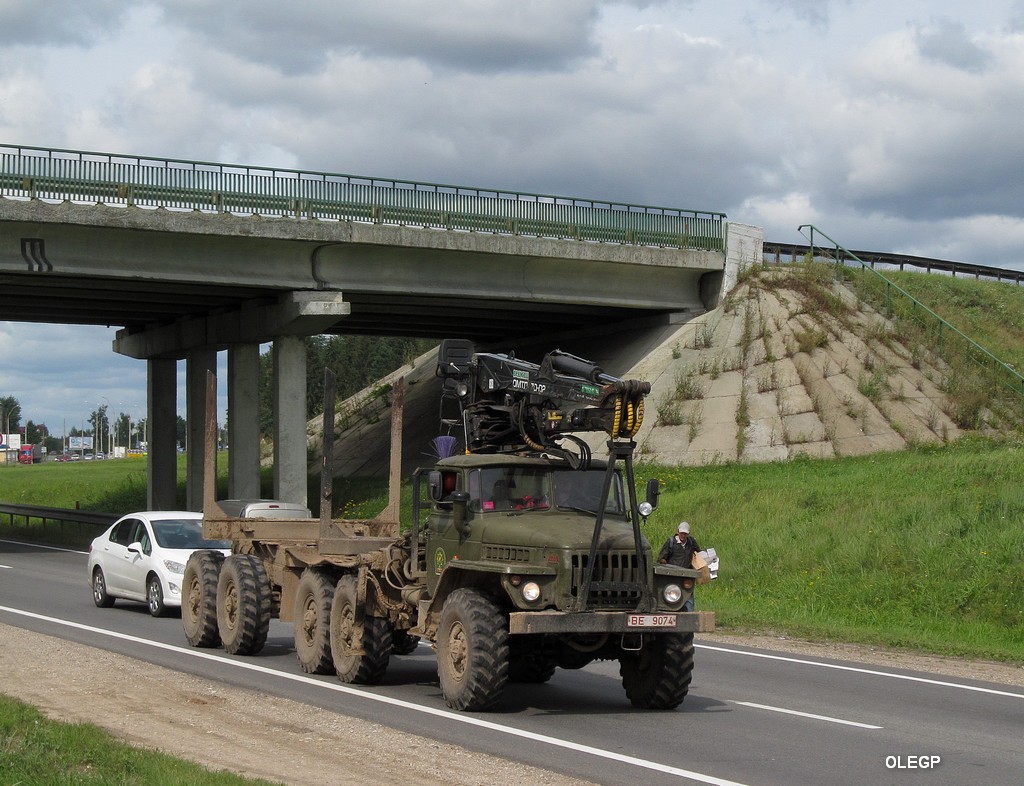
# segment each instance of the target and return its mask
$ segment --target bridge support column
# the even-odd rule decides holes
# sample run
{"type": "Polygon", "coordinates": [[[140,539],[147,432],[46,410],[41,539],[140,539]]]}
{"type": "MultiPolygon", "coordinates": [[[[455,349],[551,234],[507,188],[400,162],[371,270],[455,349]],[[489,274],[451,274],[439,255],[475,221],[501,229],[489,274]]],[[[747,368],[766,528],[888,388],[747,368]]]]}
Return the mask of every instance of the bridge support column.
{"type": "Polygon", "coordinates": [[[228,434],[229,456],[228,479],[228,497],[235,499],[254,499],[260,497],[259,436],[259,344],[244,344],[230,347],[228,351],[228,434]]]}
{"type": "Polygon", "coordinates": [[[213,349],[203,348],[190,350],[186,356],[186,374],[187,472],[186,510],[202,511],[204,495],[204,482],[206,385],[207,371],[213,372],[216,376],[217,351],[213,349]]]}
{"type": "Polygon", "coordinates": [[[178,507],[177,501],[176,400],[176,360],[161,358],[147,361],[147,415],[148,419],[147,486],[147,507],[152,510],[172,510],[178,507]]]}
{"type": "Polygon", "coordinates": [[[276,337],[273,344],[273,356],[274,466],[274,497],[279,500],[307,505],[306,372],[306,360],[305,347],[302,337],[289,335],[276,337]]]}

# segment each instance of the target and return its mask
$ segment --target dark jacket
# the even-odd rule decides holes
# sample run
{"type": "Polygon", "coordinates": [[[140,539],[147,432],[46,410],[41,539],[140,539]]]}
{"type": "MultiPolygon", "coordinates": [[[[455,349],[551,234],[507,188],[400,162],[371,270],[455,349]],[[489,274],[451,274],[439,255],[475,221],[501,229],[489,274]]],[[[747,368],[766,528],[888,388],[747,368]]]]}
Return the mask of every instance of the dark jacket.
{"type": "Polygon", "coordinates": [[[688,533],[682,542],[677,535],[673,535],[664,545],[658,555],[658,562],[664,561],[670,564],[691,569],[693,554],[701,550],[699,543],[688,533]]]}

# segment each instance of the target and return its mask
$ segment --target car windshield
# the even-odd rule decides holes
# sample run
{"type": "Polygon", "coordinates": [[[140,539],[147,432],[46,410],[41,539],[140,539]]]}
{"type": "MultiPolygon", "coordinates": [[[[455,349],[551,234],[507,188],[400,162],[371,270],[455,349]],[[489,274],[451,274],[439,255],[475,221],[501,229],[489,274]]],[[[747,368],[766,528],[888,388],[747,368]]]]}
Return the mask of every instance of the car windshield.
{"type": "Polygon", "coordinates": [[[224,549],[231,548],[231,540],[204,540],[202,532],[202,520],[186,519],[165,519],[152,521],[157,544],[163,548],[178,549],[224,549]]]}
{"type": "MultiPolygon", "coordinates": [[[[500,511],[545,510],[553,507],[594,512],[600,507],[601,491],[605,474],[605,470],[579,471],[505,467],[472,471],[470,478],[471,509],[475,511],[500,511]]],[[[616,472],[605,510],[607,514],[623,515],[622,477],[616,472]]]]}

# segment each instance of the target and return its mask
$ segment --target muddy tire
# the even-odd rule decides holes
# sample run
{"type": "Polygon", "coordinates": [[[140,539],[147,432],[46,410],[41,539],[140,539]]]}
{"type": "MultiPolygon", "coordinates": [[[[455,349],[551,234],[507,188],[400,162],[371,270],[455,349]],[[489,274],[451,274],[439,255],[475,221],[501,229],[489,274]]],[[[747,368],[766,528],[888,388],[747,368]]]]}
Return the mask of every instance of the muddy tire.
{"type": "Polygon", "coordinates": [[[114,597],[109,594],[106,587],[105,577],[101,568],[97,566],[93,572],[92,579],[93,599],[96,606],[102,608],[108,608],[113,606],[115,601],[114,597]]]}
{"type": "Polygon", "coordinates": [[[196,647],[210,648],[218,646],[220,641],[217,619],[217,588],[220,569],[224,561],[224,555],[219,552],[203,550],[194,552],[187,562],[183,578],[182,595],[182,623],[186,638],[191,646],[196,647]]]}
{"type": "Polygon", "coordinates": [[[335,590],[334,583],[328,575],[316,570],[307,569],[303,572],[298,585],[294,617],[295,649],[300,666],[304,672],[312,674],[332,674],[334,670],[330,641],[331,610],[335,590]]]}
{"type": "Polygon", "coordinates": [[[270,582],[261,560],[250,554],[233,554],[224,561],[217,584],[217,620],[221,641],[228,654],[251,655],[261,651],[266,641],[271,616],[272,602],[270,582]]]}
{"type": "Polygon", "coordinates": [[[557,668],[557,664],[553,646],[543,636],[510,636],[509,677],[510,682],[541,684],[550,680],[557,668]]]}
{"type": "Polygon", "coordinates": [[[390,622],[386,619],[363,615],[361,623],[357,623],[357,578],[353,575],[346,575],[340,579],[335,590],[330,616],[330,644],[335,672],[342,682],[358,684],[378,684],[386,672],[392,649],[392,630],[390,622]]]}
{"type": "Polygon", "coordinates": [[[692,677],[694,648],[693,643],[693,633],[685,634],[666,634],[643,637],[642,648],[637,652],[623,653],[620,659],[620,674],[627,696],[635,707],[643,709],[672,709],[681,704],[687,694],[692,677]]]}
{"type": "Polygon", "coordinates": [[[487,596],[474,589],[458,589],[446,599],[442,609],[437,637],[437,655],[440,686],[447,705],[457,710],[478,711],[490,709],[500,700],[509,676],[509,645],[508,622],[498,605],[487,596]]]}
{"type": "Polygon", "coordinates": [[[157,575],[153,574],[147,578],[147,603],[151,616],[156,617],[161,617],[166,615],[168,610],[164,600],[163,590],[160,579],[157,575]]]}

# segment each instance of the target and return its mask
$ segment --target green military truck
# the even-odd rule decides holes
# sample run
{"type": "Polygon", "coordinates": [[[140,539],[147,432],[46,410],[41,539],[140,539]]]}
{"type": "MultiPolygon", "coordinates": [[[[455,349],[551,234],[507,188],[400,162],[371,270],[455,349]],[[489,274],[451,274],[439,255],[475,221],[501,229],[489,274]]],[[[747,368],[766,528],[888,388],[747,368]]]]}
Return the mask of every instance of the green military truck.
{"type": "MultiPolygon", "coordinates": [[[[537,365],[502,354],[477,353],[470,342],[447,340],[439,351],[438,375],[442,377],[441,425],[450,433],[435,441],[447,455],[413,474],[412,526],[402,532],[398,522],[398,478],[402,393],[397,385],[393,409],[391,502],[376,520],[330,519],[332,429],[326,428],[320,519],[252,519],[228,515],[212,497],[212,476],[206,484],[205,537],[232,540],[232,556],[202,550],[190,558],[184,576],[182,619],[186,637],[194,647],[224,646],[229,653],[256,654],[263,648],[271,618],[294,622],[296,651],[301,667],[309,673],[335,673],[344,683],[379,683],[392,657],[411,653],[422,639],[434,645],[442,694],[450,707],[471,712],[495,708],[509,682],[546,682],[558,668],[578,669],[595,660],[616,660],[628,699],[639,708],[671,709],[685,699],[693,669],[693,633],[714,630],[714,613],[682,611],[700,572],[656,563],[639,525],[657,504],[658,481],[649,482],[644,502],[638,503],[632,464],[633,437],[642,421],[647,383],[615,379],[581,358],[555,351],[537,365]],[[605,432],[608,458],[595,460],[581,432],[605,432]]],[[[324,423],[333,423],[333,382],[327,380],[324,423]]],[[[208,451],[212,452],[212,427],[208,427],[208,451]]]]}

